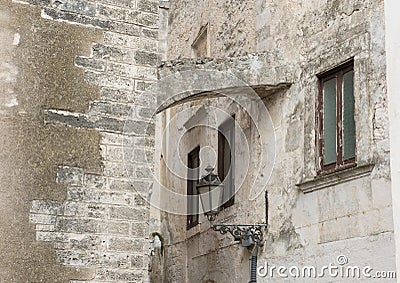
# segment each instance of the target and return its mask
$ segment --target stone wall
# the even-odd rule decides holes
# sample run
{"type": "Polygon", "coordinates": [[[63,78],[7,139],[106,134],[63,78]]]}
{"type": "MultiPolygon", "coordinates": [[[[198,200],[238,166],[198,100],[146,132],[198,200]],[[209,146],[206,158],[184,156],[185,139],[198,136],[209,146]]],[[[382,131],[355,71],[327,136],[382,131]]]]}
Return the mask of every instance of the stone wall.
{"type": "Polygon", "coordinates": [[[400,70],[397,68],[399,59],[397,47],[400,41],[399,32],[397,32],[400,26],[399,21],[400,21],[395,12],[399,4],[398,2],[389,0],[385,2],[385,40],[387,64],[387,83],[390,126],[390,134],[391,176],[392,192],[393,206],[394,228],[396,243],[397,274],[400,274],[400,246],[400,221],[396,220],[400,218],[400,192],[398,188],[400,173],[399,168],[400,164],[394,161],[400,158],[398,145],[400,134],[396,125],[399,117],[398,111],[400,103],[400,96],[398,95],[399,89],[399,82],[397,79],[400,70]]]}
{"type": "MultiPolygon", "coordinates": [[[[139,96],[160,77],[165,77],[177,71],[215,69],[234,74],[249,84],[262,98],[262,104],[250,105],[255,111],[267,108],[274,126],[276,157],[274,170],[266,188],[270,197],[270,225],[265,244],[260,252],[259,262],[288,266],[335,263],[338,255],[346,255],[352,265],[370,265],[376,270],[394,270],[393,224],[390,191],[389,143],[387,109],[383,1],[278,1],[266,0],[244,1],[173,1],[168,14],[168,3],[162,3],[159,23],[159,2],[154,0],[1,0],[0,24],[3,28],[0,33],[0,140],[4,150],[0,155],[1,244],[0,276],[4,282],[147,282],[151,252],[158,257],[151,267],[157,281],[162,274],[166,282],[247,282],[249,252],[229,238],[210,231],[206,218],[201,217],[200,225],[188,231],[184,230],[186,217],[153,210],[151,215],[147,200],[153,180],[151,162],[156,155],[155,172],[164,184],[177,191],[185,189],[185,182],[167,170],[166,164],[175,164],[176,152],[166,151],[170,145],[179,144],[179,131],[201,105],[215,106],[237,116],[238,123],[250,144],[251,160],[258,160],[262,148],[255,125],[264,121],[258,116],[251,122],[245,111],[225,98],[213,99],[212,91],[224,84],[223,77],[194,77],[161,93],[167,95],[178,88],[180,92],[163,106],[172,107],[159,116],[155,140],[153,121],[148,121],[155,104],[154,96],[139,96]],[[357,144],[357,169],[348,174],[316,179],[315,144],[315,104],[317,75],[352,57],[355,61],[357,144]],[[162,65],[158,75],[159,51],[168,59],[194,57],[193,44],[203,27],[207,27],[206,49],[211,57],[238,56],[253,52],[261,53],[226,59],[173,60],[162,65]],[[175,106],[178,100],[193,101],[196,92],[185,93],[184,87],[197,87],[206,81],[206,103],[197,101],[175,106]],[[150,252],[149,236],[156,229],[163,241],[160,249],[150,252]],[[168,139],[161,134],[169,121],[173,127],[167,130],[168,139]],[[151,135],[141,134],[148,124],[151,135]],[[128,116],[131,127],[124,128],[128,116]],[[127,139],[130,154],[126,160],[127,139]],[[179,120],[171,119],[177,113],[179,120]]],[[[239,223],[261,221],[264,217],[264,197],[248,200],[255,169],[237,194],[236,204],[220,214],[219,221],[239,223]]],[[[187,137],[181,151],[182,157],[197,144],[216,146],[214,138],[205,141],[203,133],[194,131],[187,137]]],[[[243,163],[234,169],[240,178],[243,163]]],[[[239,159],[247,156],[242,151],[239,159]]]]}
{"type": "Polygon", "coordinates": [[[176,0],[171,2],[171,6],[169,14],[169,22],[170,28],[168,32],[168,39],[169,43],[167,55],[169,59],[184,58],[189,58],[194,56],[192,46],[202,27],[208,25],[207,37],[208,36],[209,53],[211,57],[244,55],[246,53],[255,51],[256,33],[254,28],[255,16],[255,0],[241,1],[232,0],[228,1],[202,1],[198,2],[194,1],[176,0]]]}
{"type": "MultiPolygon", "coordinates": [[[[1,145],[8,150],[1,155],[1,212],[0,233],[4,239],[0,245],[2,253],[0,276],[4,282],[146,282],[149,259],[149,208],[145,200],[152,182],[151,172],[128,176],[123,157],[124,126],[126,118],[132,114],[131,106],[136,102],[134,121],[138,125],[143,120],[147,120],[146,103],[135,101],[142,91],[156,80],[156,67],[158,63],[158,1],[150,0],[49,1],[16,1],[2,0],[1,25],[1,66],[0,85],[1,145]]],[[[155,138],[133,136],[135,155],[128,165],[133,169],[151,158],[155,138]]]]}
{"type": "MultiPolygon", "coordinates": [[[[276,142],[276,158],[273,173],[266,187],[270,197],[270,225],[265,244],[259,253],[259,262],[287,266],[321,265],[336,264],[338,255],[346,255],[351,265],[370,266],[376,270],[395,270],[395,260],[389,160],[389,144],[386,87],[386,65],[384,35],[384,18],[383,1],[260,1],[255,2],[256,20],[245,21],[246,30],[254,29],[257,36],[254,42],[244,47],[240,43],[239,37],[232,49],[218,49],[222,43],[211,37],[209,45],[218,50],[212,56],[230,56],[244,51],[270,52],[283,61],[282,65],[292,66],[293,84],[286,90],[271,93],[262,100],[272,117],[276,142]],[[357,168],[348,175],[344,174],[317,178],[317,168],[315,142],[315,100],[318,94],[317,75],[338,66],[350,58],[354,58],[355,80],[355,111],[357,146],[357,168]]],[[[201,224],[190,231],[184,230],[185,218],[164,214],[163,232],[166,239],[166,281],[193,282],[245,282],[248,278],[248,251],[233,242],[231,236],[221,236],[209,230],[207,219],[201,218],[201,224]]],[[[171,17],[188,18],[189,23],[181,26],[171,23],[169,53],[177,56],[190,57],[191,38],[186,29],[196,30],[197,23],[208,21],[208,14],[177,1],[171,7],[171,17]]],[[[221,64],[214,64],[212,60],[174,60],[163,64],[160,74],[168,74],[178,71],[213,68],[242,72],[246,70],[255,75],[260,82],[271,74],[258,73],[253,64],[246,67],[231,62],[240,62],[240,58],[214,59],[221,64]]],[[[248,221],[257,221],[264,216],[264,198],[260,197],[252,201],[248,199],[250,188],[244,185],[238,193],[237,204],[219,217],[225,223],[242,223],[248,221]]],[[[175,127],[167,129],[168,144],[173,145],[179,142],[178,123],[171,121],[175,127]]],[[[168,175],[163,179],[170,188],[185,190],[185,184],[178,178],[168,175]]],[[[167,110],[165,126],[170,118],[194,106],[189,103],[167,110]]],[[[229,22],[228,17],[239,5],[233,5],[218,11],[220,17],[229,22]]],[[[250,127],[249,142],[256,152],[258,140],[254,128],[250,127]]],[[[215,99],[213,103],[207,100],[196,104],[217,105],[227,111],[227,104],[215,99]]],[[[173,154],[164,156],[167,164],[173,164],[173,154]]],[[[201,143],[201,138],[193,139],[187,142],[201,143]]],[[[282,279],[275,277],[277,283],[282,279]]],[[[216,151],[217,146],[211,143],[216,151]]]]}

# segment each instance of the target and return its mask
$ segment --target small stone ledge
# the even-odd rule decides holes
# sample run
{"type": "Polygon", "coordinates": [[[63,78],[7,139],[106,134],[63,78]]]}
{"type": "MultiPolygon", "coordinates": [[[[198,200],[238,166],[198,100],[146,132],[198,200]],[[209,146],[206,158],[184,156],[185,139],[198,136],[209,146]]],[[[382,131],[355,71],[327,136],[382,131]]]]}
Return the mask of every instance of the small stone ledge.
{"type": "Polygon", "coordinates": [[[134,120],[132,119],[119,119],[111,117],[97,117],[84,114],[70,112],[68,111],[52,109],[46,109],[44,112],[44,119],[46,124],[54,124],[63,125],[76,128],[91,129],[96,129],[100,131],[112,133],[140,136],[147,136],[147,133],[154,132],[154,123],[148,119],[143,118],[134,120]]]}
{"type": "Polygon", "coordinates": [[[374,167],[373,163],[372,164],[353,167],[325,175],[318,176],[311,180],[306,180],[301,182],[295,185],[304,193],[308,193],[328,187],[329,187],[363,177],[370,175],[374,167]]]}
{"type": "Polygon", "coordinates": [[[294,81],[294,67],[284,62],[284,61],[277,52],[265,52],[261,53],[250,53],[244,56],[238,57],[214,58],[210,58],[180,59],[162,62],[158,69],[160,78],[164,78],[177,72],[180,72],[188,70],[212,70],[230,72],[237,77],[252,87],[272,86],[285,85],[291,85],[294,81]]]}
{"type": "Polygon", "coordinates": [[[294,66],[289,65],[280,58],[279,52],[265,52],[263,53],[252,53],[242,57],[212,58],[180,59],[162,62],[158,69],[159,82],[150,88],[150,92],[156,95],[159,107],[156,112],[160,112],[172,106],[191,101],[206,98],[214,98],[223,96],[251,98],[252,94],[256,93],[258,97],[262,99],[277,92],[286,90],[295,82],[295,70],[294,66]]]}

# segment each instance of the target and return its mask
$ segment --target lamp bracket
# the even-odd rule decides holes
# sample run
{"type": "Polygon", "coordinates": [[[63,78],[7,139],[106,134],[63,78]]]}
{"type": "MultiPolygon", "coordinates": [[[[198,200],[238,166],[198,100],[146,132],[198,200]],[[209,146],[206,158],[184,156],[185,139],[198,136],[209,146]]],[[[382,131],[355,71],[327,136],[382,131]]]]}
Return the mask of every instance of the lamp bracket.
{"type": "Polygon", "coordinates": [[[220,232],[220,234],[225,234],[230,233],[233,237],[235,241],[241,241],[242,243],[249,240],[249,238],[258,244],[261,245],[263,241],[263,228],[267,229],[267,224],[263,223],[259,224],[221,224],[211,225],[211,230],[220,232]]]}
{"type": "Polygon", "coordinates": [[[212,222],[215,221],[217,213],[210,213],[210,212],[206,214],[208,221],[212,222]]]}

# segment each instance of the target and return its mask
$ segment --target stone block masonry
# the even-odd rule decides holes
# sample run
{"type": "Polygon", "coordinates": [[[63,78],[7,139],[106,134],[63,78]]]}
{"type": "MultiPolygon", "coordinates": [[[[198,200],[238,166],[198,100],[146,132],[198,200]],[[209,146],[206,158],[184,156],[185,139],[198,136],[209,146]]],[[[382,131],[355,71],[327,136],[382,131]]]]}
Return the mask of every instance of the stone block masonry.
{"type": "Polygon", "coordinates": [[[34,9],[41,8],[41,16],[48,20],[83,26],[88,29],[97,29],[103,31],[103,41],[93,42],[91,56],[76,55],[71,61],[76,67],[84,70],[85,81],[99,88],[99,99],[91,102],[87,113],[75,113],[59,109],[46,109],[44,114],[47,127],[72,127],[84,130],[93,129],[99,131],[101,138],[99,148],[102,159],[102,169],[99,174],[89,173],[83,168],[72,167],[61,163],[55,181],[66,189],[66,198],[63,202],[44,199],[32,201],[29,219],[36,227],[36,241],[53,243],[57,262],[65,266],[87,268],[92,271],[94,277],[90,280],[75,278],[64,278],[72,283],[94,282],[148,282],[147,272],[149,261],[149,206],[146,200],[152,184],[152,171],[142,170],[140,165],[153,158],[154,138],[154,128],[150,128],[149,136],[143,137],[137,136],[137,129],[141,129],[149,124],[149,115],[144,101],[143,106],[133,111],[132,132],[135,141],[132,147],[133,155],[128,165],[135,171],[134,179],[129,179],[124,165],[122,152],[124,135],[123,128],[132,106],[140,94],[157,79],[156,67],[159,63],[158,44],[158,1],[150,0],[60,0],[22,0],[13,5],[29,4],[34,9]]]}
{"type": "MultiPolygon", "coordinates": [[[[30,220],[36,224],[36,240],[55,243],[57,259],[64,265],[87,267],[120,268],[125,270],[138,269],[143,271],[146,267],[144,263],[139,266],[136,259],[141,256],[141,261],[145,262],[144,257],[146,253],[147,241],[142,233],[137,233],[138,226],[142,232],[147,230],[147,224],[143,221],[148,215],[148,206],[132,186],[119,187],[118,191],[113,190],[114,187],[109,184],[109,180],[98,175],[90,174],[83,174],[79,168],[59,167],[59,182],[63,182],[68,186],[67,199],[64,203],[47,200],[33,200],[30,212],[30,220]],[[75,181],[79,179],[84,180],[79,184],[75,181]],[[131,262],[135,262],[132,267],[131,262]]],[[[116,182],[116,179],[110,181],[112,183],[116,182]]]]}
{"type": "MultiPolygon", "coordinates": [[[[201,1],[173,0],[169,8],[168,56],[160,68],[160,76],[165,77],[178,71],[211,69],[216,70],[228,70],[251,85],[275,85],[280,82],[290,82],[287,88],[262,97],[275,129],[267,134],[275,139],[273,170],[270,178],[263,185],[268,192],[269,218],[265,244],[259,251],[258,264],[267,263],[288,268],[294,264],[300,266],[319,266],[335,262],[337,256],[344,255],[349,257],[348,266],[371,266],[375,270],[395,270],[393,221],[390,192],[389,142],[387,113],[384,7],[387,1],[289,1],[201,1]],[[322,138],[315,133],[324,126],[316,122],[319,74],[323,74],[350,60],[354,61],[354,107],[356,167],[333,174],[318,174],[319,166],[318,144],[322,138]],[[184,59],[194,56],[193,44],[204,25],[207,25],[207,45],[212,58],[200,58],[184,59]]],[[[239,245],[232,245],[230,236],[211,233],[202,225],[185,230],[186,218],[165,213],[162,234],[166,239],[164,258],[164,280],[168,282],[249,282],[248,255],[239,245]]],[[[185,142],[181,142],[182,129],[167,126],[181,115],[178,125],[203,122],[190,108],[197,104],[178,104],[180,99],[193,100],[194,95],[188,92],[162,106],[178,105],[168,111],[162,129],[167,137],[166,145],[159,150],[164,156],[160,168],[163,183],[180,193],[185,193],[185,181],[170,174],[171,168],[165,169],[163,164],[175,164],[176,159],[170,146],[181,143],[180,151],[187,154],[196,146],[211,147],[218,152],[218,143],[208,139],[204,143],[198,134],[186,132],[185,142]]],[[[265,202],[263,197],[250,200],[249,195],[253,185],[244,181],[238,188],[234,205],[221,213],[216,220],[225,223],[238,223],[257,221],[265,217],[265,202]]],[[[220,104],[205,103],[235,116],[239,129],[249,136],[250,159],[255,163],[258,152],[258,134],[251,134],[257,127],[243,128],[245,119],[221,99],[220,104]]],[[[237,139],[234,171],[241,183],[243,171],[256,173],[256,167],[242,168],[243,164],[239,160],[243,144],[237,139]]],[[[192,88],[196,81],[206,81],[209,93],[219,93],[211,80],[197,77],[184,83],[192,88]]],[[[282,282],[282,278],[270,276],[261,282],[282,282]]],[[[203,224],[208,221],[200,215],[199,222],[203,224]]],[[[325,278],[320,281],[339,280],[325,278]]]]}

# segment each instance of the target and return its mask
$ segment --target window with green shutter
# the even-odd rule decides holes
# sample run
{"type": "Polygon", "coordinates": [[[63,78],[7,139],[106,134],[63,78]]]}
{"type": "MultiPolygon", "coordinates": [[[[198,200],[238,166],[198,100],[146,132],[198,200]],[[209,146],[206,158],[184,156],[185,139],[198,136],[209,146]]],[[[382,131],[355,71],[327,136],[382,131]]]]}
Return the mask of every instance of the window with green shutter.
{"type": "Polygon", "coordinates": [[[349,167],[355,165],[356,159],[356,141],[354,111],[354,75],[353,60],[352,60],[326,73],[319,75],[319,92],[317,112],[318,136],[317,140],[319,149],[318,152],[319,169],[319,173],[327,173],[349,167]]]}

